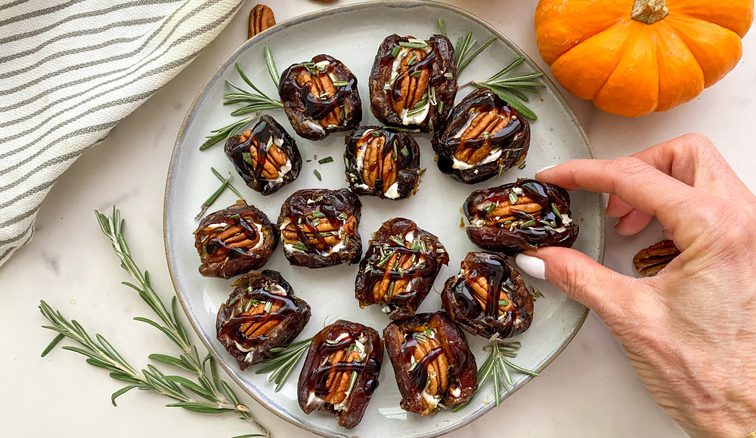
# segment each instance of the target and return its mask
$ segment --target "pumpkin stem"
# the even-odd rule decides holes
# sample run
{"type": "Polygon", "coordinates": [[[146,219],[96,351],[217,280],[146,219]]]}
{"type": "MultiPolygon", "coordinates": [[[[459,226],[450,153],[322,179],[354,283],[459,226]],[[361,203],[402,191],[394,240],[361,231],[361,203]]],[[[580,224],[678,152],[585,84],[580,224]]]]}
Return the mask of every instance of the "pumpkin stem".
{"type": "Polygon", "coordinates": [[[665,0],[635,0],[631,16],[634,20],[642,22],[650,25],[665,18],[669,13],[669,9],[666,4],[665,0]]]}

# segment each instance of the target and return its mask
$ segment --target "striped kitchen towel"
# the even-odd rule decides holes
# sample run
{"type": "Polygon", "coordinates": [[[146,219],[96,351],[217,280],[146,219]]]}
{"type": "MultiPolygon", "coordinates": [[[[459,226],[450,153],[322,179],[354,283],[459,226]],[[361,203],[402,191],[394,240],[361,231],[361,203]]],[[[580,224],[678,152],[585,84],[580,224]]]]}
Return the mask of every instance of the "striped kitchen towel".
{"type": "Polygon", "coordinates": [[[242,0],[0,0],[0,266],[32,237],[35,219],[41,203],[60,175],[91,146],[104,139],[108,132],[194,59],[200,50],[215,38],[238,10],[242,0]]]}

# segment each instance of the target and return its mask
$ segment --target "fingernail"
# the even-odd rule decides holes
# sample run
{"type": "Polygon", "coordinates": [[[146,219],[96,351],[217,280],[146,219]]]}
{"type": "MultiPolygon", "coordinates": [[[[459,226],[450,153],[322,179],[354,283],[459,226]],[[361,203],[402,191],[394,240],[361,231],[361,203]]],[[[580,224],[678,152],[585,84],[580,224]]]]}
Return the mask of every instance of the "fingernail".
{"type": "Polygon", "coordinates": [[[536,172],[536,175],[542,172],[555,167],[558,165],[556,164],[552,165],[550,165],[542,168],[536,172]]]}
{"type": "Polygon", "coordinates": [[[517,266],[521,268],[522,271],[532,277],[544,280],[546,279],[545,270],[545,264],[543,260],[539,258],[522,254],[518,254],[515,259],[517,266]]]}

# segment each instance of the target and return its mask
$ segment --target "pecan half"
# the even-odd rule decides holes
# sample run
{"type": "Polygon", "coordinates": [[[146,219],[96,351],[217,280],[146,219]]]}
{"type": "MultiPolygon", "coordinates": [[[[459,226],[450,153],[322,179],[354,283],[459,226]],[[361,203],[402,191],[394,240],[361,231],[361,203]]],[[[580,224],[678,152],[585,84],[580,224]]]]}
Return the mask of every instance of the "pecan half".
{"type": "Polygon", "coordinates": [[[243,127],[240,134],[230,137],[227,141],[224,148],[225,153],[249,187],[265,195],[272,194],[287,184],[294,181],[299,175],[302,164],[301,156],[296,144],[292,138],[279,123],[269,116],[264,115],[257,121],[252,122],[247,126],[243,127]]]}
{"type": "Polygon", "coordinates": [[[262,267],[268,260],[272,252],[278,244],[278,238],[272,225],[265,214],[253,206],[249,206],[244,201],[240,201],[230,207],[210,214],[201,220],[195,234],[195,246],[200,256],[201,262],[199,272],[204,276],[210,276],[228,278],[262,267]]]}
{"type": "Polygon", "coordinates": [[[633,265],[637,273],[643,277],[649,277],[657,275],[659,271],[663,269],[676,257],[680,255],[680,251],[671,240],[663,240],[642,250],[636,254],[633,260],[633,265]]]}
{"type": "Polygon", "coordinates": [[[378,379],[383,357],[383,345],[377,332],[373,329],[357,323],[340,320],[326,327],[314,337],[300,375],[298,386],[298,401],[304,412],[308,414],[315,410],[321,410],[337,414],[340,426],[352,428],[360,422],[372,394],[378,385],[378,379]]]}
{"type": "Polygon", "coordinates": [[[509,253],[546,246],[571,246],[577,238],[579,229],[571,217],[569,194],[560,187],[528,179],[519,179],[516,183],[475,191],[465,200],[464,209],[468,222],[467,231],[468,237],[477,245],[489,250],[509,253]]]}
{"type": "Polygon", "coordinates": [[[528,329],[532,322],[534,306],[533,298],[520,274],[500,255],[482,252],[470,252],[462,262],[459,274],[448,279],[442,293],[443,307],[452,320],[470,332],[488,338],[498,335],[501,339],[517,335],[528,329]]]}
{"type": "Polygon", "coordinates": [[[272,9],[266,5],[262,4],[257,4],[250,10],[248,25],[248,39],[275,25],[276,23],[272,9]]]}
{"type": "Polygon", "coordinates": [[[439,169],[452,175],[455,179],[468,184],[478,183],[499,175],[510,168],[522,164],[527,156],[530,140],[530,124],[505,102],[488,89],[480,89],[470,94],[453,109],[448,126],[433,138],[432,145],[438,156],[439,169]]]}
{"type": "Polygon", "coordinates": [[[389,128],[371,127],[361,127],[346,137],[346,145],[345,158],[347,180],[354,191],[362,195],[371,195],[386,199],[402,199],[412,196],[418,189],[422,172],[420,168],[420,154],[418,145],[411,135],[405,132],[399,132],[389,128]]]}
{"type": "Polygon", "coordinates": [[[277,271],[265,270],[260,273],[254,272],[239,278],[234,284],[235,288],[226,302],[219,307],[216,323],[217,337],[231,355],[235,357],[241,369],[245,369],[248,365],[260,362],[270,357],[272,348],[285,346],[298,336],[310,318],[310,307],[304,300],[297,298],[288,282],[277,271]]]}
{"type": "Polygon", "coordinates": [[[361,102],[357,88],[357,79],[345,65],[333,57],[322,54],[313,57],[311,61],[292,65],[282,74],[279,92],[286,113],[294,129],[300,136],[313,140],[320,140],[332,132],[353,129],[358,125],[362,117],[361,102]]]}
{"type": "Polygon", "coordinates": [[[355,296],[363,308],[377,303],[391,319],[397,319],[413,315],[428,293],[442,265],[449,263],[448,253],[436,236],[420,228],[411,219],[395,218],[383,223],[379,230],[374,233],[365,256],[361,262],[355,284],[355,296]]]}
{"type": "Polygon", "coordinates": [[[348,190],[309,189],[297,191],[284,202],[278,222],[278,226],[284,246],[284,251],[287,258],[294,265],[316,268],[345,263],[356,263],[361,255],[361,240],[357,229],[361,212],[361,204],[358,197],[348,190]]]}
{"type": "Polygon", "coordinates": [[[430,314],[421,314],[389,324],[384,331],[384,337],[402,399],[400,405],[402,409],[422,415],[427,415],[437,412],[441,407],[450,408],[465,403],[470,399],[477,388],[477,370],[474,357],[470,351],[463,333],[448,317],[443,311],[430,314]]]}
{"type": "Polygon", "coordinates": [[[380,46],[373,65],[369,84],[372,110],[375,116],[384,124],[414,127],[426,132],[432,132],[441,128],[453,104],[457,89],[456,66],[454,62],[454,50],[449,40],[442,35],[434,35],[428,40],[420,40],[413,37],[400,37],[395,34],[387,37],[380,46]]]}

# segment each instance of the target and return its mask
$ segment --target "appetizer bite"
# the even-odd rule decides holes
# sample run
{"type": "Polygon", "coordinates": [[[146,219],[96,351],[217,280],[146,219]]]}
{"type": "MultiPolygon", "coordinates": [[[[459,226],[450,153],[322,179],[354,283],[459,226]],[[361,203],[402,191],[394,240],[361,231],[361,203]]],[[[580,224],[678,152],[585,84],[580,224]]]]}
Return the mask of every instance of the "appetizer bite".
{"type": "Polygon", "coordinates": [[[258,121],[253,122],[241,129],[241,133],[230,137],[225,144],[225,152],[239,174],[250,188],[265,195],[271,194],[298,178],[302,163],[301,156],[294,140],[279,123],[269,116],[263,114],[258,121]]]}
{"type": "Polygon", "coordinates": [[[656,275],[670,263],[675,258],[681,253],[672,240],[664,240],[642,250],[636,254],[633,260],[633,265],[637,273],[642,277],[651,277],[656,275]]]}
{"type": "Polygon", "coordinates": [[[508,104],[488,89],[480,89],[470,94],[454,108],[445,129],[436,133],[432,141],[433,148],[438,157],[437,163],[440,170],[467,184],[479,183],[498,175],[511,168],[524,163],[530,144],[530,130],[528,121],[522,117],[508,104]]]}
{"type": "Polygon", "coordinates": [[[413,37],[401,37],[394,34],[385,38],[378,50],[371,72],[369,85],[372,113],[384,124],[418,129],[424,132],[431,132],[443,128],[444,122],[452,108],[457,90],[457,71],[454,59],[454,48],[446,36],[434,35],[428,40],[420,40],[413,37]]]}
{"type": "Polygon", "coordinates": [[[235,288],[226,303],[221,304],[216,321],[217,338],[237,361],[242,371],[248,366],[262,361],[270,357],[272,348],[286,346],[300,334],[310,317],[310,306],[303,300],[295,296],[290,284],[277,271],[265,270],[260,273],[254,272],[239,278],[234,284],[235,288]]]}
{"type": "Polygon", "coordinates": [[[311,61],[292,65],[283,72],[280,81],[279,92],[287,117],[298,135],[311,140],[321,140],[332,132],[356,129],[362,118],[361,102],[357,87],[357,79],[343,63],[328,55],[322,54],[313,57],[311,61]]]}
{"type": "Polygon", "coordinates": [[[362,246],[358,228],[361,212],[361,203],[358,197],[347,189],[334,190],[324,189],[306,189],[295,192],[282,204],[278,225],[283,243],[285,256],[292,265],[314,268],[320,268],[345,263],[357,263],[361,257],[362,246]]]}
{"type": "Polygon", "coordinates": [[[356,426],[361,420],[372,395],[379,383],[378,379],[383,359],[383,344],[377,331],[361,324],[343,320],[339,320],[320,331],[313,339],[298,381],[298,402],[303,411],[308,414],[316,410],[332,413],[336,415],[340,426],[350,429],[356,426]]]}
{"type": "Polygon", "coordinates": [[[360,127],[346,138],[345,164],[347,181],[355,193],[362,195],[370,195],[382,198],[395,200],[407,198],[415,194],[419,186],[422,172],[420,168],[420,152],[417,143],[409,133],[395,131],[390,128],[370,127],[360,127]]]}
{"type": "Polygon", "coordinates": [[[570,200],[568,192],[557,186],[530,179],[520,179],[515,183],[507,184],[489,189],[474,191],[467,199],[464,205],[465,214],[469,224],[466,230],[471,241],[484,249],[512,254],[521,251],[546,246],[555,246],[570,247],[576,240],[579,229],[570,216],[570,200]]]}
{"type": "Polygon", "coordinates": [[[266,264],[278,242],[278,236],[273,225],[262,211],[241,201],[225,209],[210,214],[201,220],[198,227],[194,233],[195,239],[195,245],[201,260],[199,271],[203,276],[228,278],[260,268],[266,264]]]}
{"type": "Polygon", "coordinates": [[[465,403],[471,399],[477,388],[477,371],[475,359],[469,348],[465,336],[443,311],[416,315],[410,318],[390,323],[384,330],[384,339],[402,398],[400,405],[402,409],[422,415],[428,415],[436,412],[442,407],[449,409],[465,403]]]}
{"type": "Polygon", "coordinates": [[[420,228],[411,219],[395,218],[384,223],[373,235],[366,253],[360,264],[355,285],[355,296],[362,308],[375,304],[380,305],[382,309],[392,320],[412,316],[429,292],[442,265],[448,264],[449,258],[448,253],[436,236],[420,228]]]}
{"type": "Polygon", "coordinates": [[[462,262],[459,274],[448,279],[442,293],[443,308],[453,321],[471,333],[488,338],[497,335],[500,339],[517,335],[528,329],[533,319],[534,301],[521,276],[501,255],[484,252],[470,252],[462,262]]]}

